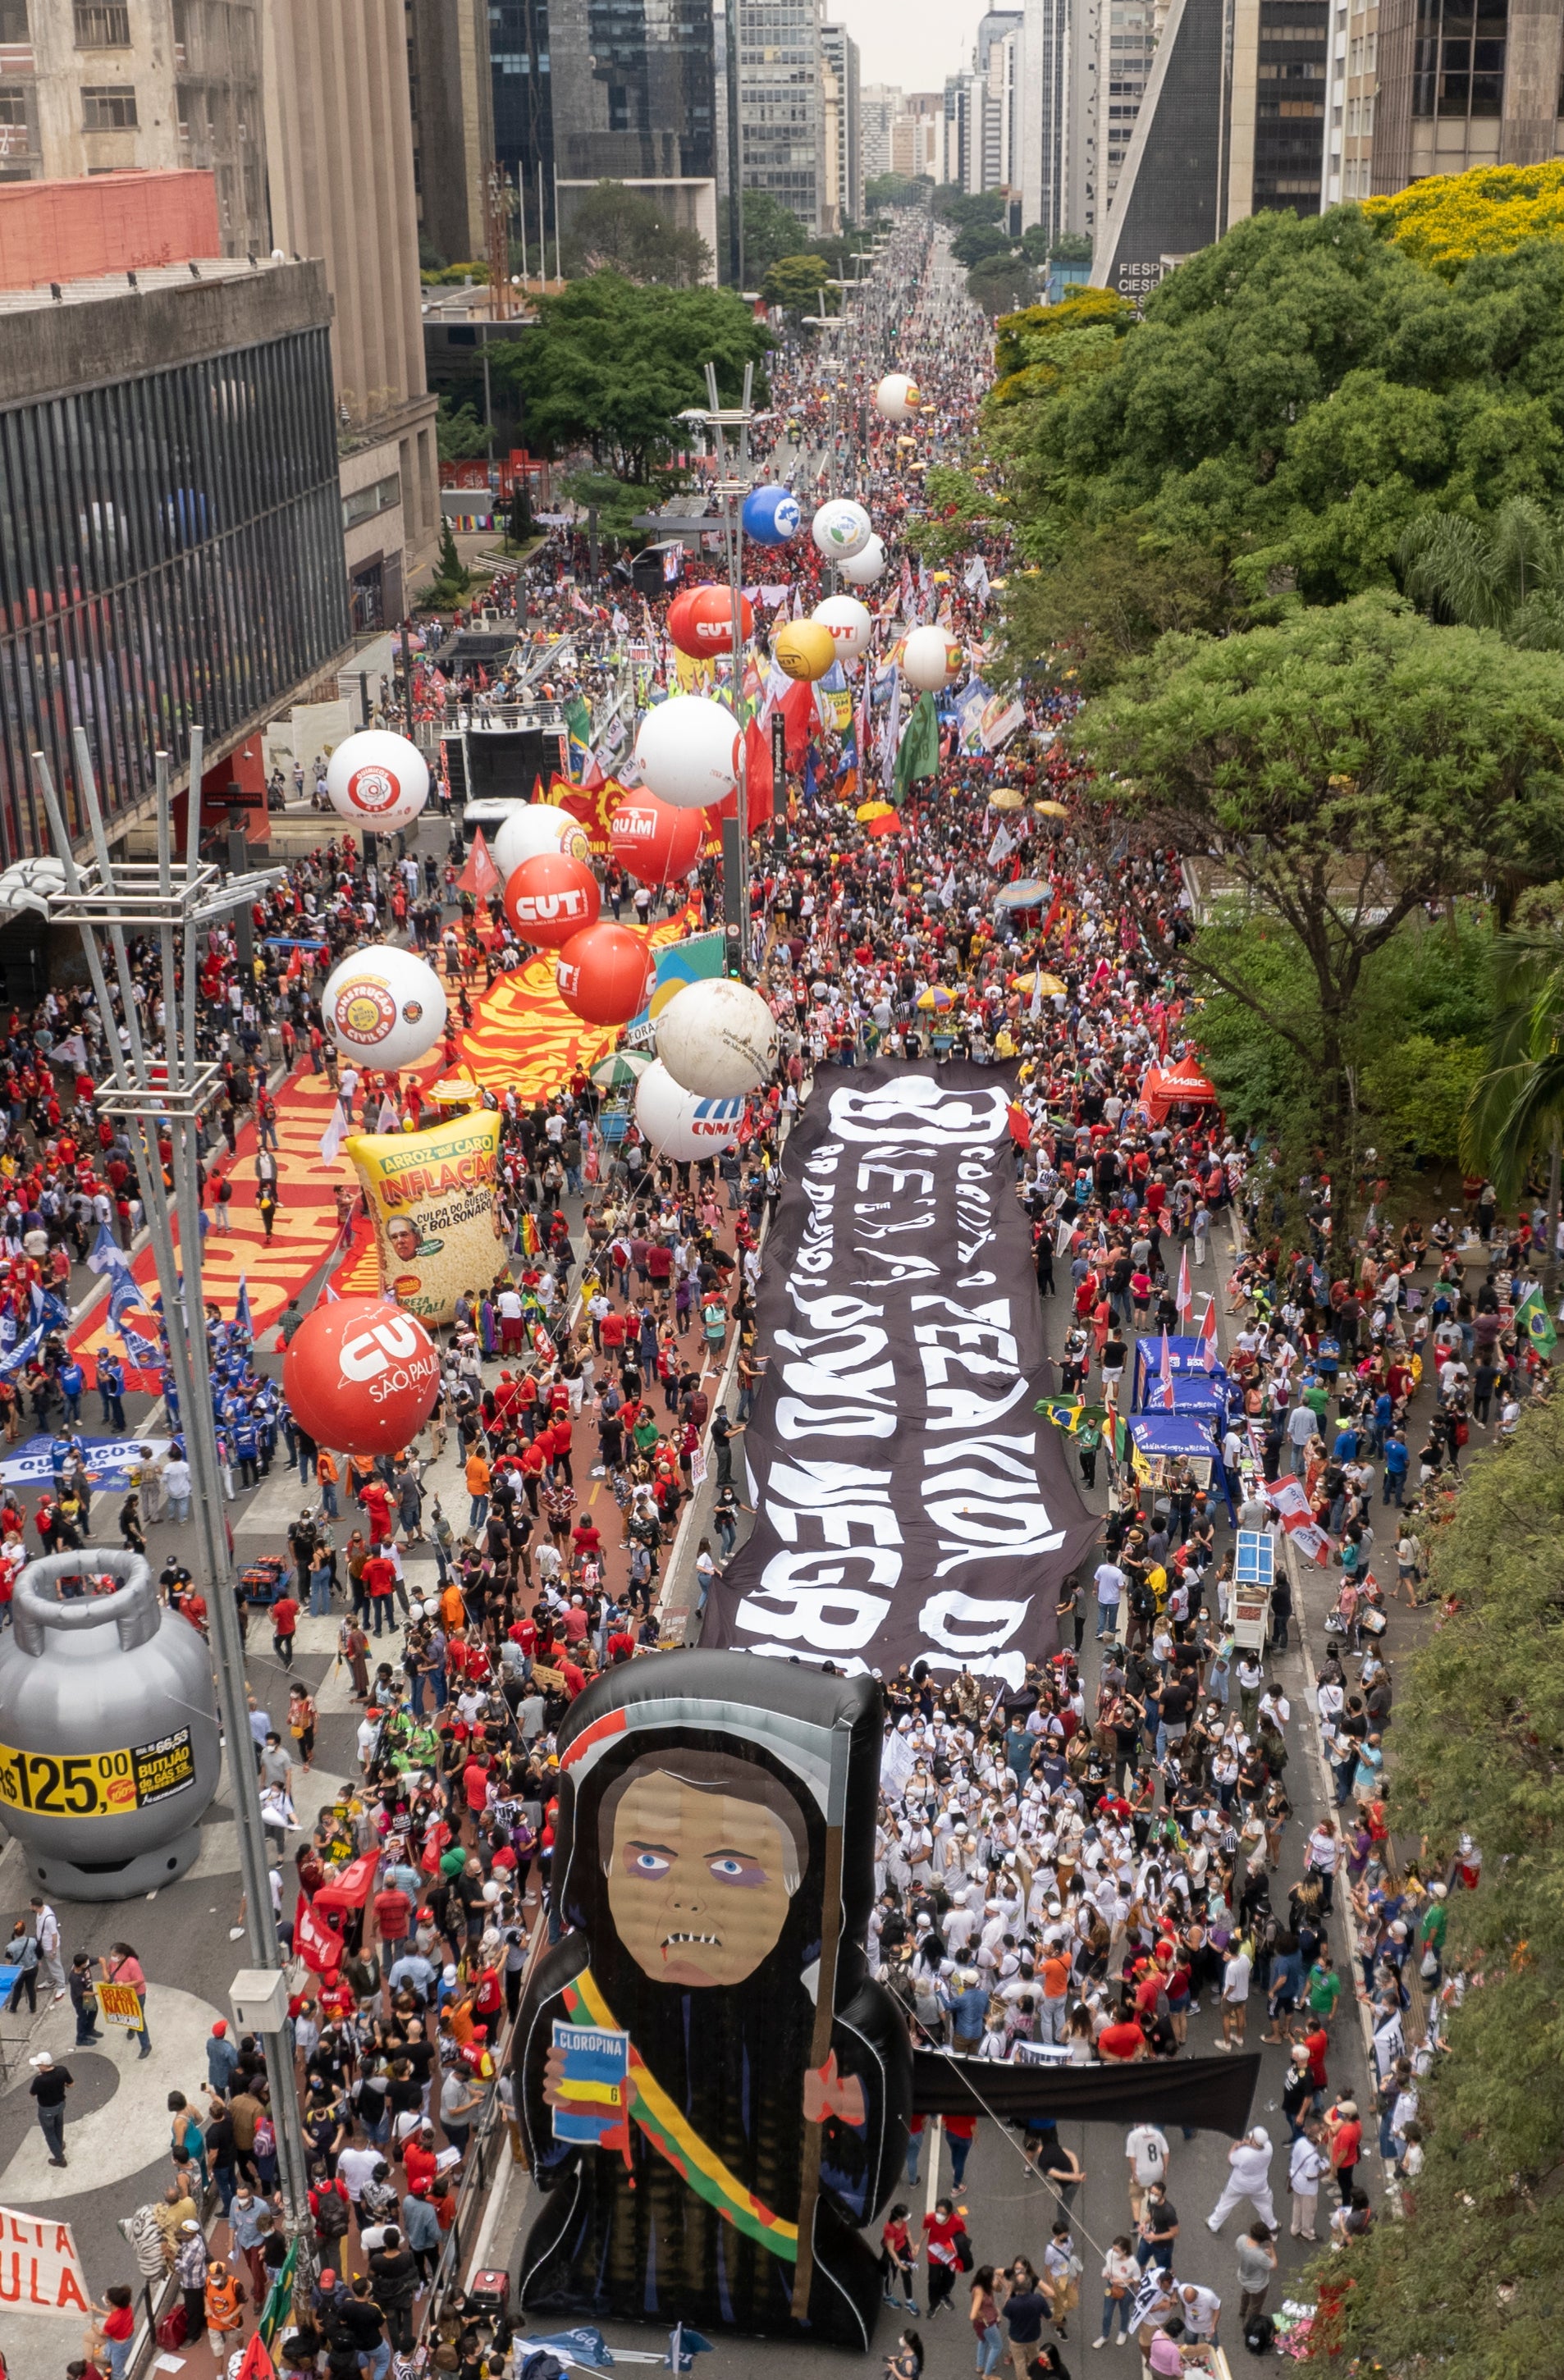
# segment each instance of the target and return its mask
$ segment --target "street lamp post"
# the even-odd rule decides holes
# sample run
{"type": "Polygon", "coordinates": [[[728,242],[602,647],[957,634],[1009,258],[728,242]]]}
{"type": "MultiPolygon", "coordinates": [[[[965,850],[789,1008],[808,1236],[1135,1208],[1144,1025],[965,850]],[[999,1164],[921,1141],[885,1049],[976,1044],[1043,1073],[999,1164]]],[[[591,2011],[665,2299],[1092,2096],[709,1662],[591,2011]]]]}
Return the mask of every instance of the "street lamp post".
{"type": "Polygon", "coordinates": [[[738,734],[736,819],[723,820],[724,904],[727,972],[746,978],[750,975],[748,859],[749,856],[749,818],[746,756],[742,733],[744,641],[742,631],[742,505],[754,482],[748,436],[752,423],[763,417],[752,408],[753,364],[746,362],[740,404],[736,407],[721,407],[715,362],[705,365],[708,407],[683,409],[678,418],[712,433],[716,468],[712,492],[721,503],[730,601],[730,704],[738,734]]]}
{"type": "MultiPolygon", "coordinates": [[[[182,862],[173,856],[167,754],[156,754],[156,863],[111,858],[86,733],[77,728],[73,744],[92,856],[78,863],[45,756],[35,751],[32,764],[64,876],[64,890],[48,897],[50,919],[78,926],[103,1026],[113,1081],[96,1096],[100,1111],[125,1122],[152,1245],[193,1488],[200,1569],[207,1601],[245,1897],[245,1920],[251,1967],[278,1973],[281,1966],[259,1791],[212,1408],[200,1228],[199,1122],[221,1084],[216,1063],[198,1061],[196,1047],[197,931],[250,903],[282,877],[280,868],[222,876],[199,852],[203,729],[191,732],[187,848],[182,862]],[[157,940],[162,984],[163,1046],[158,1050],[135,1000],[127,930],[157,940]],[[151,1138],[161,1125],[172,1148],[173,1206],[151,1138]],[[116,1029],[100,935],[105,937],[123,1008],[124,1041],[116,1029]]],[[[284,2200],[302,2273],[312,2264],[307,2168],[289,2040],[281,2031],[262,2034],[284,2200]]]]}

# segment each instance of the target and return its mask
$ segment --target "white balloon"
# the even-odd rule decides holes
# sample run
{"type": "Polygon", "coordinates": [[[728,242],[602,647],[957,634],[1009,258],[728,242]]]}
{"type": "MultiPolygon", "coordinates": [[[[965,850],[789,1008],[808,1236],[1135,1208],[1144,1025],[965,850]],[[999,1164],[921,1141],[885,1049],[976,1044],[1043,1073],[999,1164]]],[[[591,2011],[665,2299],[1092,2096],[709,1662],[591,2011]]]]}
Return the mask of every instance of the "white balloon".
{"type": "Polygon", "coordinates": [[[417,1062],[439,1040],[446,1026],[446,997],[435,972],[412,951],[385,944],[372,946],[345,958],[330,975],[322,996],[322,1010],[326,1030],[342,1054],[377,1071],[395,1071],[417,1062]]]}
{"type": "Polygon", "coordinates": [[[694,981],[678,992],[657,1015],[656,1044],[659,1058],[678,1087],[702,1098],[722,1099],[752,1092],[767,1078],[776,1062],[779,1029],[767,1002],[751,987],[727,977],[694,981]]]}
{"type": "Polygon", "coordinates": [[[740,1098],[716,1099],[702,1098],[680,1087],[659,1059],[644,1071],[635,1089],[636,1121],[655,1150],[679,1161],[723,1151],[736,1143],[743,1120],[745,1101],[740,1098]]]}
{"type": "Polygon", "coordinates": [[[854,597],[837,594],[827,598],[816,607],[812,616],[816,623],[826,627],[832,637],[839,659],[855,659],[866,651],[872,639],[874,622],[869,610],[854,597]]]}
{"type": "Polygon", "coordinates": [[[883,543],[878,535],[873,535],[860,552],[837,564],[841,577],[853,586],[867,586],[875,582],[886,569],[886,558],[883,543]]]}
{"type": "Polygon", "coordinates": [[[739,733],[733,714],[721,704],[703,697],[683,695],[671,698],[645,713],[637,736],[635,751],[643,782],[654,795],[678,808],[696,808],[720,802],[736,788],[738,767],[739,733]]]}
{"type": "Polygon", "coordinates": [[[348,737],[330,754],[326,781],[328,796],[336,814],[373,832],[404,828],[419,817],[427,801],[430,781],[428,765],[419,748],[405,737],[385,730],[363,730],[348,737]]]}
{"type": "Polygon", "coordinates": [[[877,411],[887,421],[903,424],[913,418],[921,404],[921,393],[916,383],[905,373],[893,373],[883,378],[875,389],[874,401],[877,411]]]}
{"type": "Polygon", "coordinates": [[[51,854],[25,857],[0,873],[0,916],[31,911],[46,915],[48,897],[65,890],[65,872],[63,863],[51,854]]]}
{"type": "Polygon", "coordinates": [[[849,498],[832,498],[817,509],[812,523],[812,536],[818,550],[828,559],[839,562],[850,560],[864,549],[874,533],[870,516],[862,505],[849,498]]]}
{"type": "Polygon", "coordinates": [[[904,641],[902,669],[908,683],[919,690],[936,691],[956,681],[966,662],[961,647],[936,625],[923,625],[912,630],[904,641]]]}
{"type": "Polygon", "coordinates": [[[515,868],[532,857],[557,852],[590,864],[591,841],[580,822],[557,806],[532,802],[505,817],[495,834],[489,852],[503,878],[508,878],[515,868]]]}

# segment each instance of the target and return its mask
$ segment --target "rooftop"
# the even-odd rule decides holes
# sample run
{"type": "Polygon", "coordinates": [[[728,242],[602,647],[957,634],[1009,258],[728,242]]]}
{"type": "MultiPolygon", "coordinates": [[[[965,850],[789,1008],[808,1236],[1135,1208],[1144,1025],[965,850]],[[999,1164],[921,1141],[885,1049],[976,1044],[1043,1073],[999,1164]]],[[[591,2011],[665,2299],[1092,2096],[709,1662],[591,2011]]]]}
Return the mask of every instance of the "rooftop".
{"type": "Polygon", "coordinates": [[[130,272],[115,272],[85,278],[23,288],[0,289],[0,315],[55,310],[60,307],[97,303],[133,293],[149,294],[215,283],[249,280],[274,273],[298,259],[287,260],[278,252],[263,258],[207,258],[141,267],[130,272]]]}

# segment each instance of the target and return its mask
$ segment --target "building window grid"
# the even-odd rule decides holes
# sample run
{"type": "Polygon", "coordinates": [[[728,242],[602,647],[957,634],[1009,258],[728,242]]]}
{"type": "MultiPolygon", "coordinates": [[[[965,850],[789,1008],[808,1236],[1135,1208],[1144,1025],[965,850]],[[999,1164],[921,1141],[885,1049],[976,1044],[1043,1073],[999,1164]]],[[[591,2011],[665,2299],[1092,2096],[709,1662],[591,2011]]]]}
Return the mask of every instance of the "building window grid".
{"type": "Polygon", "coordinates": [[[128,48],[131,45],[128,0],[74,0],[74,39],[77,49],[106,49],[128,48]]]}
{"type": "Polygon", "coordinates": [[[262,348],[0,419],[0,482],[10,481],[0,552],[13,599],[0,640],[0,684],[6,695],[0,798],[10,849],[38,841],[29,754],[42,743],[77,822],[70,728],[86,726],[111,811],[137,800],[150,789],[152,752],[160,744],[182,759],[193,716],[221,734],[330,654],[346,630],[337,600],[335,441],[303,399],[308,376],[290,359],[312,343],[316,375],[324,371],[324,334],[302,334],[285,357],[262,348]],[[204,523],[189,508],[200,541],[181,545],[178,515],[163,498],[178,486],[208,496],[204,523]],[[271,428],[238,455],[236,390],[249,392],[244,410],[271,428]],[[57,608],[29,622],[27,588],[57,608]]]}
{"type": "Polygon", "coordinates": [[[109,85],[105,86],[83,86],[80,91],[82,128],[88,132],[136,128],[138,124],[136,91],[134,85],[109,85]]]}
{"type": "Polygon", "coordinates": [[[1413,56],[1412,109],[1413,116],[1497,117],[1502,112],[1508,21],[1506,0],[1477,0],[1476,6],[1455,0],[1420,0],[1413,56]]]}

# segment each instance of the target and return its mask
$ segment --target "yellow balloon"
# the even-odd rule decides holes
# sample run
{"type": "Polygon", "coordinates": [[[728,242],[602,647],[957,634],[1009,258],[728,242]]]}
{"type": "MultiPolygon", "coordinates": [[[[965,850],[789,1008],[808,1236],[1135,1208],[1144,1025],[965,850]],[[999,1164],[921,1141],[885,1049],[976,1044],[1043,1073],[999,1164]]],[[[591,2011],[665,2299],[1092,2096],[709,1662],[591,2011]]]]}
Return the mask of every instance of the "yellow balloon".
{"type": "Polygon", "coordinates": [[[813,682],[823,678],[832,666],[836,658],[835,641],[828,628],[812,620],[790,623],[779,631],[773,643],[773,655],[781,670],[792,679],[813,682]]]}

